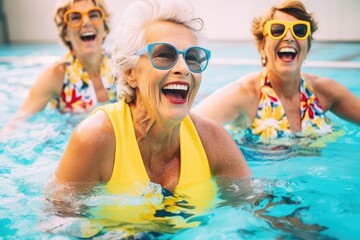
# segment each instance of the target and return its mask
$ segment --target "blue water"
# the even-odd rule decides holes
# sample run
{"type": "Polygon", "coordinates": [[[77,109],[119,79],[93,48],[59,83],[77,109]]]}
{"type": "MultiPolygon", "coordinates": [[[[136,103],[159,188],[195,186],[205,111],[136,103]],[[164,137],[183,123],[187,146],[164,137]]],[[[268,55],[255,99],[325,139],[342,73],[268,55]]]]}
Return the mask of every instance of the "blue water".
{"type": "MultiPolygon", "coordinates": [[[[135,235],[143,239],[311,239],[357,239],[360,235],[360,230],[357,226],[360,219],[360,166],[359,162],[360,128],[329,113],[330,118],[338,124],[343,134],[332,139],[319,139],[317,145],[310,147],[300,143],[295,143],[289,147],[272,149],[259,147],[256,149],[240,145],[253,172],[254,178],[248,182],[225,182],[220,189],[223,194],[218,196],[218,202],[213,208],[197,216],[184,216],[188,222],[201,222],[200,226],[171,232],[172,226],[155,220],[144,225],[133,223],[121,223],[123,228],[140,227],[146,233],[135,235]]],[[[53,222],[58,223],[68,218],[47,212],[47,202],[43,193],[45,183],[55,168],[72,131],[81,118],[64,115],[46,109],[18,127],[10,138],[0,141],[0,239],[75,239],[67,235],[44,232],[44,225],[48,226],[53,222]]],[[[47,45],[27,45],[0,47],[0,129],[20,106],[32,84],[43,68],[56,58],[64,54],[64,49],[54,44],[47,45]]],[[[205,73],[197,102],[224,84],[235,80],[244,74],[261,69],[256,64],[258,56],[252,43],[216,42],[208,44],[213,51],[213,61],[205,73]],[[233,58],[247,60],[242,64],[223,64],[216,60],[233,58]]],[[[360,98],[360,68],[313,67],[313,61],[336,61],[354,63],[360,62],[360,43],[319,43],[314,45],[307,60],[310,66],[305,67],[304,71],[335,79],[343,84],[360,98]]],[[[78,204],[83,204],[91,210],[94,206],[120,200],[116,197],[101,194],[103,189],[99,188],[100,194],[94,194],[87,198],[75,199],[78,204]]],[[[121,232],[102,232],[102,239],[120,238],[121,232]]],[[[99,218],[80,208],[79,214],[88,218],[99,218]]],[[[185,214],[189,209],[177,206],[185,214]]],[[[72,225],[74,231],[78,233],[78,229],[72,225]]],[[[72,233],[69,226],[67,233],[72,233]]]]}

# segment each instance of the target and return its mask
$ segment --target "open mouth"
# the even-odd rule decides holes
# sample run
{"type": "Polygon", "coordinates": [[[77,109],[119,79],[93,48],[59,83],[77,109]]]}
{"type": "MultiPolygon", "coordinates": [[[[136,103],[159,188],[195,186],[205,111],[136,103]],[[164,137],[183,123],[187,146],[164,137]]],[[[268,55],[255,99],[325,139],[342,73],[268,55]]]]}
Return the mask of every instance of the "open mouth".
{"type": "Polygon", "coordinates": [[[91,32],[86,32],[88,33],[85,33],[80,36],[81,40],[86,42],[90,41],[94,41],[96,37],[96,34],[91,32]]]}
{"type": "Polygon", "coordinates": [[[286,62],[290,62],[290,61],[294,60],[297,54],[297,50],[293,48],[287,47],[283,48],[281,48],[277,53],[280,59],[286,62]]]}
{"type": "Polygon", "coordinates": [[[188,96],[189,90],[189,86],[186,84],[176,84],[172,83],[172,84],[165,85],[162,89],[163,94],[165,95],[168,100],[172,103],[181,104],[186,102],[188,96]]]}

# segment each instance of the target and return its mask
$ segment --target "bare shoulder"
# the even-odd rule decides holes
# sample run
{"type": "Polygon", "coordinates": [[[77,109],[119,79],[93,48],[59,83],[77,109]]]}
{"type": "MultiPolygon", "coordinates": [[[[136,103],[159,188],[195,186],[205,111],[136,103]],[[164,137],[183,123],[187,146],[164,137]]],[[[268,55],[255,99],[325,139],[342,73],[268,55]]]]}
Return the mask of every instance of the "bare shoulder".
{"type": "Polygon", "coordinates": [[[55,93],[60,93],[64,80],[66,69],[66,65],[65,60],[62,59],[58,61],[45,68],[43,72],[42,72],[37,80],[37,84],[34,85],[37,86],[42,86],[42,88],[47,89],[52,92],[55,93]]]}
{"type": "Polygon", "coordinates": [[[235,81],[225,86],[225,88],[230,89],[234,91],[242,91],[240,92],[249,96],[253,95],[257,95],[257,93],[260,88],[260,83],[261,73],[259,72],[254,72],[241,77],[235,81]]]}
{"type": "Polygon", "coordinates": [[[106,114],[102,111],[97,111],[81,122],[75,129],[66,148],[57,170],[57,178],[62,182],[91,182],[108,181],[111,177],[115,148],[115,135],[111,123],[106,114]]]}
{"type": "Polygon", "coordinates": [[[328,78],[306,73],[303,74],[303,75],[308,83],[312,86],[314,90],[318,89],[320,90],[327,87],[331,88],[332,87],[328,85],[331,84],[338,84],[335,80],[328,78]]]}
{"type": "Polygon", "coordinates": [[[221,154],[222,150],[220,145],[227,143],[231,145],[235,144],[235,143],[227,131],[218,123],[208,118],[205,118],[196,113],[192,112],[190,115],[193,122],[197,130],[204,147],[210,154],[221,154]]]}
{"type": "Polygon", "coordinates": [[[221,125],[214,121],[208,118],[206,118],[197,113],[193,112],[191,112],[190,115],[193,122],[201,138],[205,133],[207,135],[206,140],[207,141],[211,140],[211,137],[214,136],[218,135],[220,132],[221,136],[223,134],[225,130],[221,125]]]}
{"type": "Polygon", "coordinates": [[[241,83],[249,85],[257,85],[258,82],[262,75],[262,72],[254,72],[247,74],[241,77],[237,80],[236,79],[235,83],[241,83]]]}
{"type": "MultiPolygon", "coordinates": [[[[250,73],[250,74],[243,76],[238,79],[223,86],[210,95],[210,97],[227,94],[225,95],[235,95],[238,97],[237,98],[230,100],[232,101],[236,99],[241,99],[242,95],[244,94],[248,96],[255,95],[253,96],[257,95],[258,90],[260,87],[260,81],[261,73],[250,73]]],[[[224,97],[220,99],[229,99],[226,97],[224,97]]]]}
{"type": "Polygon", "coordinates": [[[344,86],[335,80],[330,78],[316,76],[316,75],[307,74],[303,74],[306,80],[310,85],[313,89],[322,106],[325,111],[332,108],[332,106],[338,102],[341,99],[345,97],[349,94],[349,90],[344,86]]]}
{"type": "Polygon", "coordinates": [[[240,150],[235,142],[228,132],[220,125],[214,121],[203,117],[195,113],[191,113],[190,115],[197,130],[208,158],[209,163],[212,170],[212,173],[216,176],[228,176],[238,178],[250,177],[251,173],[243,156],[240,150]]]}
{"type": "Polygon", "coordinates": [[[83,137],[79,140],[89,141],[90,143],[93,142],[97,144],[102,144],[107,143],[107,141],[114,137],[114,131],[112,127],[111,122],[106,113],[100,110],[98,110],[82,121],[76,128],[74,132],[74,134],[76,134],[83,137]]]}
{"type": "Polygon", "coordinates": [[[194,111],[204,116],[208,117],[221,124],[225,124],[226,123],[234,120],[240,116],[238,115],[249,116],[253,108],[255,108],[257,104],[260,88],[260,81],[261,73],[252,73],[247,75],[240,78],[239,79],[224,86],[208,96],[196,106],[194,107],[194,111]]]}
{"type": "Polygon", "coordinates": [[[66,68],[66,64],[65,59],[61,59],[56,62],[50,65],[44,70],[44,74],[49,75],[55,78],[58,78],[63,79],[65,74],[66,68]]]}

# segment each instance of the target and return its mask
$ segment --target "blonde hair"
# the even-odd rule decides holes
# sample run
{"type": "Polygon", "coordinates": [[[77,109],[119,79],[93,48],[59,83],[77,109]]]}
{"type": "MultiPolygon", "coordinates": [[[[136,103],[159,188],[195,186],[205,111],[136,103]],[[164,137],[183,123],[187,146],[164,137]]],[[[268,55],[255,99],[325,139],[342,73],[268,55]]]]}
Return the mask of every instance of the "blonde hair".
{"type": "Polygon", "coordinates": [[[137,64],[139,57],[134,54],[145,45],[144,32],[146,23],[157,21],[164,21],[171,22],[183,25],[190,29],[198,42],[203,37],[200,32],[203,27],[203,21],[199,18],[194,17],[194,13],[192,5],[185,0],[139,0],[129,5],[125,11],[115,38],[116,39],[115,48],[112,55],[113,63],[113,73],[117,89],[118,98],[123,100],[128,103],[135,100],[135,90],[127,83],[125,76],[125,72],[132,68],[137,64]]]}
{"type": "Polygon", "coordinates": [[[111,18],[109,11],[107,10],[107,6],[104,0],[59,0],[55,8],[55,11],[54,20],[57,27],[58,34],[63,43],[72,51],[72,47],[71,43],[65,40],[66,30],[67,26],[65,24],[63,20],[64,15],[71,7],[74,3],[74,2],[81,1],[91,1],[93,2],[95,6],[100,7],[105,13],[104,27],[106,32],[109,33],[110,29],[110,16],[111,18]]]}
{"type": "Polygon", "coordinates": [[[317,23],[314,19],[312,13],[307,12],[306,8],[302,2],[298,0],[284,0],[280,5],[271,7],[261,16],[254,18],[252,24],[252,29],[251,29],[255,39],[255,43],[259,51],[263,43],[264,39],[263,32],[264,26],[267,21],[272,19],[276,11],[280,11],[290,15],[298,19],[310,22],[311,28],[311,34],[308,39],[309,51],[311,47],[311,40],[313,40],[313,34],[318,28],[317,23]]]}

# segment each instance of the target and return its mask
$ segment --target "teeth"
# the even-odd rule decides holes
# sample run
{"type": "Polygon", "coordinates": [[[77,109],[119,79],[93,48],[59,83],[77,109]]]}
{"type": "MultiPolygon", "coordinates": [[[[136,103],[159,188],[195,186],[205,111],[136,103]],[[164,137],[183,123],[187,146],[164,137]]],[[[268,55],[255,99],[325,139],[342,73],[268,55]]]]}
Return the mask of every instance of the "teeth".
{"type": "Polygon", "coordinates": [[[88,33],[84,33],[81,35],[82,37],[91,36],[95,35],[95,34],[91,32],[86,32],[88,33]]]}
{"type": "Polygon", "coordinates": [[[187,85],[173,84],[169,84],[171,85],[167,85],[163,87],[163,89],[176,90],[188,90],[188,86],[187,85]]]}
{"type": "Polygon", "coordinates": [[[280,53],[287,52],[296,53],[296,50],[293,48],[283,48],[279,50],[280,53]]]}

